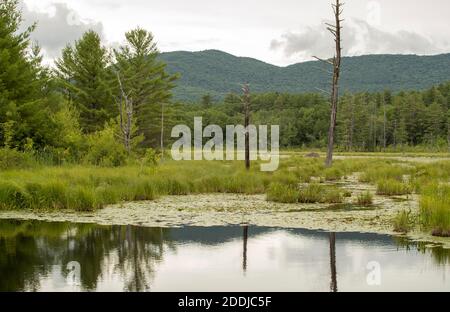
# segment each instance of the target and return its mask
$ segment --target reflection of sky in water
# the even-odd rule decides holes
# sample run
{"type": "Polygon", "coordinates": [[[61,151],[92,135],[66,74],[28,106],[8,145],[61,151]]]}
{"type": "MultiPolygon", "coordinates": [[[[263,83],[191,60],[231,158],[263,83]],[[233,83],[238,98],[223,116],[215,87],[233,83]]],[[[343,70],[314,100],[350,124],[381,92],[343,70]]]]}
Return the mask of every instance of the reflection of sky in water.
{"type": "MultiPolygon", "coordinates": [[[[207,290],[248,291],[328,291],[331,279],[330,273],[329,241],[327,235],[296,234],[292,231],[271,231],[251,237],[251,228],[248,244],[248,261],[246,274],[242,274],[242,239],[237,239],[223,244],[218,247],[196,244],[179,245],[177,250],[166,254],[164,262],[158,267],[153,290],[169,291],[175,289],[185,291],[205,290],[205,285],[208,285],[207,290]]],[[[366,236],[358,234],[343,234],[343,239],[338,233],[336,245],[338,291],[386,291],[409,290],[450,290],[450,280],[445,280],[445,273],[450,274],[450,267],[440,266],[428,255],[424,255],[416,251],[407,251],[403,248],[397,248],[391,239],[379,236],[377,240],[370,242],[359,237],[367,237],[374,238],[378,236],[366,236]],[[368,272],[366,265],[372,261],[380,262],[382,282],[381,286],[368,286],[366,279],[368,272]]]]}
{"type": "MultiPolygon", "coordinates": [[[[105,227],[73,225],[54,225],[47,223],[35,223],[19,234],[16,230],[24,225],[11,224],[0,221],[0,274],[10,281],[0,285],[0,290],[16,290],[67,291],[88,290],[111,291],[134,290],[169,291],[329,291],[332,278],[330,258],[330,234],[303,230],[284,230],[249,227],[246,258],[244,262],[244,230],[240,227],[187,228],[177,229],[156,229],[125,227],[105,227]],[[66,283],[64,269],[65,261],[81,261],[81,286],[71,286],[66,283]],[[14,283],[23,279],[25,284],[14,283]],[[8,256],[2,257],[3,252],[8,256]]],[[[365,291],[450,290],[450,280],[445,277],[450,274],[450,251],[439,249],[441,262],[428,250],[419,253],[417,246],[398,245],[392,237],[367,234],[336,234],[336,256],[337,286],[339,291],[365,291]],[[367,264],[374,261],[381,265],[381,286],[369,286],[366,280],[368,272],[367,264]]]]}

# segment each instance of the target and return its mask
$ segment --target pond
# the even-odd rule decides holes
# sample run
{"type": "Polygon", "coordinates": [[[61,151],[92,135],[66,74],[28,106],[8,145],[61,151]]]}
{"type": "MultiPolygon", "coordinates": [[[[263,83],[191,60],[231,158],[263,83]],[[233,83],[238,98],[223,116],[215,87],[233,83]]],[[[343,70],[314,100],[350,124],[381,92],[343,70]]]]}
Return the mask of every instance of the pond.
{"type": "Polygon", "coordinates": [[[385,235],[350,233],[329,233],[305,230],[245,226],[215,227],[155,228],[124,226],[100,226],[91,224],[53,223],[34,221],[0,220],[0,291],[234,291],[450,291],[450,250],[385,235]]]}

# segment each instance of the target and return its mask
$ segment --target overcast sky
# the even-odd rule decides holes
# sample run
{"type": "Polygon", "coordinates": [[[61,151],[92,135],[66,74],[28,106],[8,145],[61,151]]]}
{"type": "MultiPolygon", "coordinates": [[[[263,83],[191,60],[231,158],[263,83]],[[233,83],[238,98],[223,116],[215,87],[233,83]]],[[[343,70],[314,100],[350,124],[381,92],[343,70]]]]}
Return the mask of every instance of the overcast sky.
{"type": "MultiPolygon", "coordinates": [[[[79,38],[84,31],[91,28],[101,33],[105,45],[115,46],[123,41],[125,31],[140,26],[152,31],[162,51],[219,49],[236,55],[256,58],[277,65],[286,65],[311,59],[312,54],[322,57],[332,56],[332,41],[323,23],[332,18],[331,0],[62,0],[22,0],[26,23],[38,21],[38,29],[33,36],[43,48],[48,59],[58,57],[62,46],[79,38]]],[[[450,0],[345,0],[344,51],[347,56],[378,53],[433,54],[450,52],[450,0]]]]}

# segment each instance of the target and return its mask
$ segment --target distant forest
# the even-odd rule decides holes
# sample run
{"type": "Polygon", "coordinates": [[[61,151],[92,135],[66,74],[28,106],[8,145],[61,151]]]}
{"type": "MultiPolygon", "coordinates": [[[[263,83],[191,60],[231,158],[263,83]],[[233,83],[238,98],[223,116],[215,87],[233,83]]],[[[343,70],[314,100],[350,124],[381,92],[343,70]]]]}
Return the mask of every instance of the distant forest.
{"type": "MultiPolygon", "coordinates": [[[[424,91],[414,91],[394,93],[389,91],[369,93],[346,93],[342,95],[339,105],[337,131],[337,144],[339,149],[345,151],[378,151],[416,146],[429,150],[448,151],[450,142],[450,82],[436,86],[424,91]]],[[[326,144],[329,121],[329,98],[317,93],[294,94],[280,93],[267,93],[252,95],[252,123],[257,124],[280,124],[281,147],[310,147],[323,148],[326,144]]],[[[243,123],[243,108],[239,94],[228,94],[224,100],[213,104],[211,96],[205,95],[200,104],[175,104],[171,109],[173,123],[184,122],[188,125],[192,124],[194,116],[203,116],[205,124],[216,124],[221,125],[243,123]]]]}
{"type": "MultiPolygon", "coordinates": [[[[240,84],[249,82],[254,93],[278,92],[299,94],[297,93],[315,92],[319,89],[329,90],[330,80],[329,67],[321,62],[312,61],[295,64],[285,67],[280,67],[262,62],[255,59],[243,57],[237,57],[222,51],[212,50],[197,52],[173,52],[163,53],[158,57],[166,63],[168,72],[174,74],[180,72],[181,76],[174,91],[175,100],[195,102],[199,101],[203,95],[209,94],[218,101],[222,101],[229,92],[240,92],[240,84]]],[[[387,90],[394,92],[420,90],[424,90],[446,82],[450,80],[450,54],[429,56],[405,55],[369,55],[343,58],[342,64],[341,87],[342,92],[380,92],[387,90]]]]}

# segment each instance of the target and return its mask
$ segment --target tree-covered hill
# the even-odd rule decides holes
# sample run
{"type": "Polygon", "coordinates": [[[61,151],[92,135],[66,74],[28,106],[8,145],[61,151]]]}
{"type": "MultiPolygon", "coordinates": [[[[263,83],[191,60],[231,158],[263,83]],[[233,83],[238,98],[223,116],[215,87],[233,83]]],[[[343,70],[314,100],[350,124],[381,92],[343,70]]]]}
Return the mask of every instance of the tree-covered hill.
{"type": "MultiPolygon", "coordinates": [[[[255,59],[235,56],[218,50],[209,50],[198,52],[173,52],[163,53],[159,56],[167,63],[169,72],[181,74],[181,78],[178,82],[175,91],[175,98],[181,100],[196,101],[206,94],[210,94],[217,99],[222,98],[229,92],[240,92],[240,85],[244,82],[249,82],[252,87],[252,92],[286,92],[290,93],[315,92],[319,89],[328,89],[330,78],[325,71],[327,65],[317,61],[300,63],[285,67],[280,67],[265,63],[255,59]]],[[[366,91],[382,91],[388,89],[392,91],[422,90],[450,80],[450,53],[432,56],[400,55],[371,55],[345,58],[343,61],[342,90],[355,92],[366,91]]]]}

